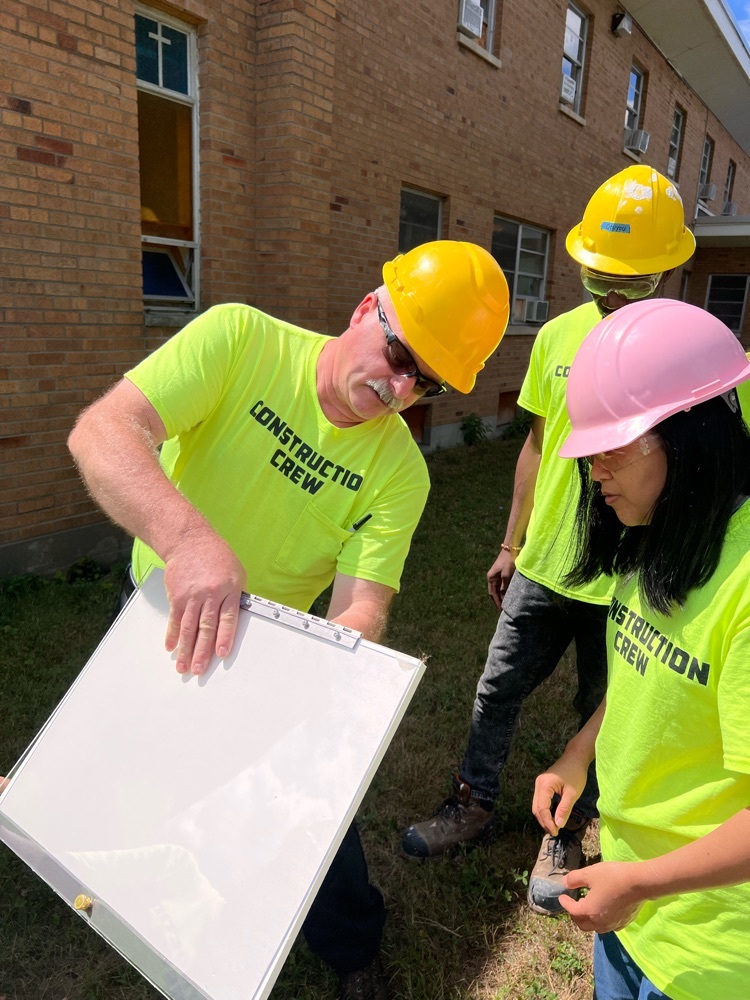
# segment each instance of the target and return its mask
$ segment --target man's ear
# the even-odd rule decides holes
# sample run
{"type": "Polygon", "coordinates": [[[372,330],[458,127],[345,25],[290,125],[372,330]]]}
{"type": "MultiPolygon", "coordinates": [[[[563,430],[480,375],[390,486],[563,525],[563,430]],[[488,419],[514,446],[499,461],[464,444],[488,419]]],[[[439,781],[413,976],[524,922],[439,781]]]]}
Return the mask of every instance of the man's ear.
{"type": "Polygon", "coordinates": [[[376,296],[374,292],[370,292],[359,304],[354,311],[350,320],[350,328],[354,328],[362,323],[364,318],[370,314],[376,307],[376,296]]]}

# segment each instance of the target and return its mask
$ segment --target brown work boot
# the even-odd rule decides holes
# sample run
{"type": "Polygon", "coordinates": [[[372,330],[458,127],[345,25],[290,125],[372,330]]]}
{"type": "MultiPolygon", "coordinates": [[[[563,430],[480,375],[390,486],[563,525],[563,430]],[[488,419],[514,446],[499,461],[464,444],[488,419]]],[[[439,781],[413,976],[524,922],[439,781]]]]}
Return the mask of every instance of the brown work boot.
{"type": "Polygon", "coordinates": [[[536,914],[551,915],[564,912],[558,898],[563,894],[578,900],[581,890],[565,888],[563,878],[570,872],[582,868],[584,863],[582,843],[590,819],[574,811],[565,826],[559,830],[557,836],[546,834],[543,839],[536,863],[530,875],[527,896],[529,906],[536,914]]]}
{"type": "Polygon", "coordinates": [[[453,780],[454,794],[444,800],[432,818],[409,827],[404,833],[402,839],[402,853],[410,860],[436,859],[446,855],[463,843],[479,842],[488,839],[492,832],[494,819],[492,803],[472,797],[470,787],[457,776],[453,780]]]}
{"type": "Polygon", "coordinates": [[[362,969],[339,976],[340,992],[340,1000],[390,1000],[390,996],[387,979],[379,956],[371,964],[362,969]]]}

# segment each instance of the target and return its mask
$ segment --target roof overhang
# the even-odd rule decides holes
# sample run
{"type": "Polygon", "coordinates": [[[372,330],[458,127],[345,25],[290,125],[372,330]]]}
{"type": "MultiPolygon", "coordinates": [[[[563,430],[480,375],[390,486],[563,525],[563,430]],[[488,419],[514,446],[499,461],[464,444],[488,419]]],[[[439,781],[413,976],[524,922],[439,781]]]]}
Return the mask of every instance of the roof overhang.
{"type": "Polygon", "coordinates": [[[750,216],[742,217],[703,217],[695,221],[693,230],[698,248],[725,247],[750,247],[750,216]]]}
{"type": "Polygon", "coordinates": [[[750,51],[731,13],[721,0],[624,0],[621,6],[628,11],[646,34],[746,152],[750,154],[750,51]]]}

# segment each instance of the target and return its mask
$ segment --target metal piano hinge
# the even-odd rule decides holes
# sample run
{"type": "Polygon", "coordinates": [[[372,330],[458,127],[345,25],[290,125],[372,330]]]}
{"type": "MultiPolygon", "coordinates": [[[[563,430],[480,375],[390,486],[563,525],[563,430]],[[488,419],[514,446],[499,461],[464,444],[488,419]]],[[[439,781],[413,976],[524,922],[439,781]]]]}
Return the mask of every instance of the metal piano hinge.
{"type": "Polygon", "coordinates": [[[240,602],[241,608],[264,618],[282,623],[316,636],[337,645],[352,649],[356,646],[361,636],[360,632],[315,616],[277,603],[255,595],[243,593],[240,602]]]}

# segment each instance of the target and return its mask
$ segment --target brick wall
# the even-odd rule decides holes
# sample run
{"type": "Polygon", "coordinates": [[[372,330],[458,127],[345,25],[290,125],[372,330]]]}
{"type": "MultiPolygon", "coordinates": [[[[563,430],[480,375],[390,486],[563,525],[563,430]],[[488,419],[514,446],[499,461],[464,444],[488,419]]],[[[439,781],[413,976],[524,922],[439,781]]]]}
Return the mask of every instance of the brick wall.
{"type": "MultiPolygon", "coordinates": [[[[634,161],[621,147],[629,68],[635,59],[648,74],[643,125],[653,136],[646,161],[664,172],[674,103],[687,113],[679,183],[689,220],[694,214],[703,138],[707,130],[716,143],[713,174],[721,198],[729,157],[737,164],[734,200],[750,215],[750,159],[636,27],[629,38],[615,38],[608,29],[614,3],[592,0],[585,100],[579,117],[560,111],[558,96],[566,3],[506,0],[500,5],[492,63],[456,40],[457,0],[400,4],[390,0],[290,0],[158,2],[150,7],[179,18],[196,31],[198,49],[201,309],[220,301],[246,301],[298,323],[333,333],[341,331],[363,294],[380,283],[380,265],[397,251],[400,193],[404,185],[445,198],[443,236],[489,245],[495,213],[542,227],[551,232],[547,293],[552,316],[581,303],[583,290],[563,242],[592,192],[606,177],[634,161]]],[[[5,0],[0,13],[0,161],[0,250],[3,259],[0,448],[4,474],[0,488],[0,573],[26,565],[40,569],[65,562],[55,539],[68,532],[70,558],[90,550],[84,537],[102,518],[84,494],[64,446],[67,433],[80,410],[190,316],[144,313],[141,293],[139,164],[132,0],[5,0]]],[[[479,412],[493,423],[500,398],[519,388],[533,341],[534,327],[512,327],[469,398],[454,393],[430,406],[428,435],[445,442],[467,412],[479,412]]],[[[747,268],[747,252],[700,251],[693,264],[688,297],[703,305],[708,272],[747,268]]],[[[680,274],[671,279],[669,295],[680,291],[680,274]]]]}

